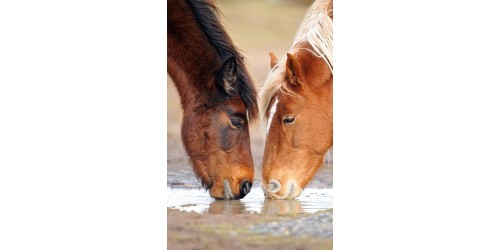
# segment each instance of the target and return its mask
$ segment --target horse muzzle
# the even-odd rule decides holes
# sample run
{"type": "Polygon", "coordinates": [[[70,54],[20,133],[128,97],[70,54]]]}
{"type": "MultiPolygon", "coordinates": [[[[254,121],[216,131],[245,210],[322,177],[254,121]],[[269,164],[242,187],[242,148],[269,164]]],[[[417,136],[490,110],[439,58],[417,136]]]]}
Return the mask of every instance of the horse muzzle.
{"type": "Polygon", "coordinates": [[[265,185],[263,185],[264,195],[267,199],[293,199],[299,196],[302,192],[302,188],[298,185],[296,181],[292,180],[293,181],[288,181],[286,185],[283,186],[280,182],[274,179],[270,179],[269,184],[265,185]]]}
{"type": "Polygon", "coordinates": [[[231,186],[228,180],[224,180],[223,182],[224,190],[224,195],[223,199],[226,200],[237,200],[245,197],[250,191],[252,187],[252,183],[248,180],[244,180],[240,183],[239,188],[239,194],[234,194],[231,188],[231,186]]]}

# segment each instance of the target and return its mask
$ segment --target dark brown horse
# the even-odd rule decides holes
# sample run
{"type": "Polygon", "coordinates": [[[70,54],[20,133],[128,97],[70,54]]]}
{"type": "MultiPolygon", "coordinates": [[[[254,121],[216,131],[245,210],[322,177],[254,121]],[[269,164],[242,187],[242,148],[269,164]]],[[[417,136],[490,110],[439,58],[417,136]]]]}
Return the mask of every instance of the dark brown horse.
{"type": "Polygon", "coordinates": [[[219,20],[219,12],[213,1],[205,0],[168,0],[167,35],[167,57],[168,72],[174,82],[179,93],[184,114],[182,124],[182,140],[193,165],[194,172],[205,188],[210,189],[210,195],[217,199],[241,199],[250,191],[254,175],[254,170],[249,138],[249,122],[258,117],[257,96],[253,83],[247,71],[243,57],[238,51],[219,20]]]}

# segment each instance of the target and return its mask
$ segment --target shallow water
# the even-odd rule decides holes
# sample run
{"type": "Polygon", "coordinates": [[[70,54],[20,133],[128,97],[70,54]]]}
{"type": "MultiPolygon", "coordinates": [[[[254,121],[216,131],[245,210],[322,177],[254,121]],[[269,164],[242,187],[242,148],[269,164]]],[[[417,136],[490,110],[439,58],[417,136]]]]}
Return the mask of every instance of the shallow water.
{"type": "Polygon", "coordinates": [[[313,213],[319,211],[333,208],[333,198],[332,189],[322,189],[306,188],[296,200],[270,200],[264,199],[262,188],[252,188],[251,192],[243,199],[230,201],[216,200],[210,197],[207,191],[203,189],[186,189],[172,188],[168,187],[167,192],[167,207],[174,208],[183,211],[192,211],[200,213],[229,214],[246,214],[250,213],[273,214],[302,213],[313,213]]]}

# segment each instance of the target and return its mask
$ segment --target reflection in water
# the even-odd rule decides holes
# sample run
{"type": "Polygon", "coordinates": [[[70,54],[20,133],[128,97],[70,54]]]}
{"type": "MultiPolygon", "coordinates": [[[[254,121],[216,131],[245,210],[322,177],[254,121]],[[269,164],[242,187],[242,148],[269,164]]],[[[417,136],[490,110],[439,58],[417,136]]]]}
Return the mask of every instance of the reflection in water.
{"type": "Polygon", "coordinates": [[[277,214],[300,213],[313,213],[317,211],[333,208],[332,189],[316,189],[306,188],[300,197],[296,200],[269,200],[265,199],[261,188],[252,188],[252,190],[244,199],[231,201],[215,200],[209,196],[205,190],[201,189],[182,189],[169,187],[167,190],[167,206],[184,211],[192,211],[200,213],[227,214],[236,214],[259,213],[268,215],[277,214]]]}
{"type": "Polygon", "coordinates": [[[250,213],[250,212],[246,210],[246,207],[244,203],[243,203],[239,200],[230,201],[218,200],[214,200],[209,204],[208,213],[217,214],[241,214],[250,213]]]}
{"type": "MultiPolygon", "coordinates": [[[[301,203],[296,200],[271,200],[263,199],[263,204],[260,213],[262,214],[269,215],[297,213],[301,213],[301,203]]],[[[245,214],[255,212],[248,209],[244,202],[239,200],[235,201],[213,200],[209,205],[207,213],[218,214],[245,214]]]]}
{"type": "Polygon", "coordinates": [[[277,214],[281,214],[300,213],[301,211],[301,204],[299,201],[295,200],[271,200],[265,199],[264,202],[262,209],[261,214],[272,215],[277,214]]]}

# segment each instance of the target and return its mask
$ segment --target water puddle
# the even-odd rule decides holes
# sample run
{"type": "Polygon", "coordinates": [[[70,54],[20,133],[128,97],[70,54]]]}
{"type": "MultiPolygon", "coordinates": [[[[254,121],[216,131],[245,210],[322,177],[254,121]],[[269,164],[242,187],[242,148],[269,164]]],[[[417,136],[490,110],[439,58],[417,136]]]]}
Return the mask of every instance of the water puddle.
{"type": "Polygon", "coordinates": [[[301,196],[294,200],[269,200],[265,199],[261,188],[252,188],[251,192],[244,198],[240,200],[228,201],[216,200],[210,197],[207,191],[203,189],[188,189],[172,188],[168,187],[167,192],[167,207],[189,212],[192,211],[200,213],[227,214],[246,214],[250,213],[273,214],[302,213],[313,213],[319,211],[333,208],[333,194],[332,189],[323,189],[305,188],[301,196]]]}

